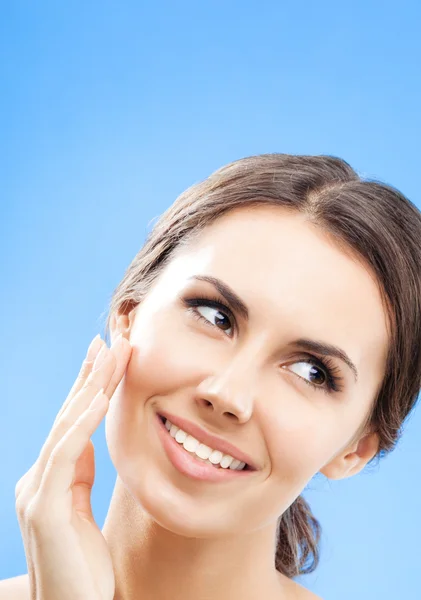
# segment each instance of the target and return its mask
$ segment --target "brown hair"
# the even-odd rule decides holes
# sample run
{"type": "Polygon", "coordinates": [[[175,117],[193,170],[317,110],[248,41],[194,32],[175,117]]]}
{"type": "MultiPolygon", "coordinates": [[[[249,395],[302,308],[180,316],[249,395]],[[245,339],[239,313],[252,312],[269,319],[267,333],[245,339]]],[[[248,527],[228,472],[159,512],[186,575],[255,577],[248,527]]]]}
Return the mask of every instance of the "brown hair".
{"type": "MultiPolygon", "coordinates": [[[[400,436],[403,423],[415,405],[421,382],[421,212],[408,199],[393,187],[373,180],[364,180],[343,160],[330,156],[307,156],[280,154],[265,154],[241,159],[222,167],[207,178],[184,191],[160,217],[147,237],[145,244],[134,258],[112,296],[106,326],[106,336],[109,332],[111,315],[127,313],[141,302],[167,262],[175,255],[175,250],[186,244],[215,219],[233,208],[270,204],[303,213],[343,248],[370,266],[376,277],[389,321],[390,337],[386,369],[377,396],[373,398],[369,413],[355,437],[369,429],[378,433],[380,440],[378,459],[393,450],[400,436]]],[[[314,571],[318,565],[321,527],[301,494],[278,519],[278,536],[275,563],[277,570],[290,578],[314,571]]]]}

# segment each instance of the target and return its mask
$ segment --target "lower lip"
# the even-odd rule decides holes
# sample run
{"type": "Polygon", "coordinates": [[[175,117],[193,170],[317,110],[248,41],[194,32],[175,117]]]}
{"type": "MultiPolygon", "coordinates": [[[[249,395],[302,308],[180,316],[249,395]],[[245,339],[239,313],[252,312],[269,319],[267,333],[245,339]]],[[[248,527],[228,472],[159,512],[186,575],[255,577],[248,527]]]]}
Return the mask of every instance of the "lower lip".
{"type": "Polygon", "coordinates": [[[158,426],[158,433],[163,445],[165,451],[169,459],[175,468],[184,475],[197,480],[213,482],[226,482],[239,477],[244,477],[254,472],[250,470],[244,470],[238,471],[230,468],[214,467],[196,458],[194,454],[187,451],[172,437],[159,416],[157,414],[156,418],[158,426]]]}

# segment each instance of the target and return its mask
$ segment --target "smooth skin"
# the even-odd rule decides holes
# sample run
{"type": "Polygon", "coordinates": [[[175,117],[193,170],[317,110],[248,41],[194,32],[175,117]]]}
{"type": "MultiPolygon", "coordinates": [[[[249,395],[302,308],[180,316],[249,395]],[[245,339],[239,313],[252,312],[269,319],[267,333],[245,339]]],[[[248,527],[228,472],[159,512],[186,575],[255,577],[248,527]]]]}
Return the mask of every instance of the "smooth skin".
{"type": "Polygon", "coordinates": [[[112,338],[121,332],[130,340],[133,350],[126,374],[106,417],[106,443],[118,476],[103,530],[112,554],[117,584],[116,600],[131,600],[143,591],[146,598],[156,600],[286,600],[315,598],[308,590],[277,572],[274,565],[276,521],[318,472],[332,480],[356,475],[378,451],[378,436],[374,433],[356,435],[372,404],[384,374],[388,345],[387,320],[377,282],[371,270],[302,215],[267,206],[232,210],[212,223],[190,244],[171,259],[143,301],[128,314],[114,315],[110,324],[112,338]],[[251,455],[261,470],[229,483],[205,485],[180,474],[167,459],[154,427],[160,410],[187,418],[213,434],[222,437],[251,455]],[[358,368],[358,382],[350,368],[339,359],[330,359],[342,380],[342,391],[324,393],[322,372],[306,362],[308,355],[292,343],[302,337],[325,341],[343,348],[358,368]],[[215,276],[230,286],[249,308],[249,320],[233,307],[233,316],[224,309],[185,306],[185,301],[200,296],[223,298],[211,283],[190,279],[197,275],[215,276]],[[308,385],[313,371],[318,387],[308,385]]]}
{"type": "Polygon", "coordinates": [[[91,492],[95,477],[94,448],[90,438],[107,412],[111,398],[124,373],[131,354],[131,347],[128,341],[121,336],[116,339],[110,350],[98,336],[92,342],[77,379],[59,413],[36,462],[17,484],[15,489],[16,509],[23,538],[28,569],[29,597],[34,600],[113,600],[115,591],[114,573],[110,553],[106,542],[93,517],[91,505],[91,492]]]}
{"type": "Polygon", "coordinates": [[[318,472],[333,480],[356,475],[378,451],[378,439],[374,432],[355,436],[381,384],[387,353],[387,322],[377,284],[369,268],[344,251],[305,218],[274,207],[232,210],[207,227],[195,242],[170,261],[142,303],[127,315],[112,315],[110,361],[91,374],[88,358],[37,462],[17,485],[17,508],[24,537],[33,600],[143,600],[261,600],[307,600],[318,597],[274,569],[276,521],[318,472]],[[178,472],[168,460],[156,433],[156,414],[161,409],[186,418],[251,454],[260,467],[259,472],[221,486],[191,480],[178,472]],[[291,343],[300,337],[324,340],[345,349],[358,369],[358,382],[342,360],[333,361],[342,378],[342,391],[333,393],[308,386],[313,367],[304,361],[309,357],[291,343]],[[118,475],[104,527],[100,532],[92,518],[90,495],[94,477],[93,447],[89,439],[106,413],[107,446],[118,475]],[[210,307],[199,307],[200,319],[183,303],[186,298],[219,295],[211,284],[190,280],[195,275],[218,277],[231,287],[249,307],[248,321],[235,309],[233,315],[210,307]],[[102,386],[111,402],[95,413],[88,406],[102,386]]]}

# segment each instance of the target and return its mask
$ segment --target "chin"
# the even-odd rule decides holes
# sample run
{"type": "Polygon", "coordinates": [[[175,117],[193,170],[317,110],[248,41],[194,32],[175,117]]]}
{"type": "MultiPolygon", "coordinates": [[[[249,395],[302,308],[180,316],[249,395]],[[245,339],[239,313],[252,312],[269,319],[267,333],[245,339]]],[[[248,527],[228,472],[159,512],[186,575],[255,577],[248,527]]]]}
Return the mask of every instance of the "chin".
{"type": "MultiPolygon", "coordinates": [[[[184,476],[177,472],[162,453],[157,441],[153,439],[152,428],[139,426],[144,433],[143,439],[139,441],[139,435],[129,435],[121,413],[107,415],[106,428],[106,438],[111,460],[118,474],[119,484],[124,487],[136,504],[143,510],[161,527],[177,535],[191,537],[214,538],[244,530],[246,523],[241,524],[234,518],[237,513],[233,507],[238,504],[238,499],[231,497],[231,510],[229,499],[221,491],[213,493],[196,482],[187,480],[184,476]]],[[[136,429],[132,424],[130,430],[136,429]]]]}
{"type": "Polygon", "coordinates": [[[213,496],[202,490],[198,493],[197,484],[195,494],[192,489],[182,489],[181,485],[176,485],[169,475],[165,464],[156,461],[141,459],[130,461],[122,457],[122,463],[115,465],[121,481],[137,505],[143,509],[159,526],[177,535],[188,537],[215,538],[244,531],[245,523],[241,524],[235,518],[235,511],[229,509],[229,502],[226,498],[213,496]]]}
{"type": "Polygon", "coordinates": [[[257,529],[262,525],[262,495],[261,484],[241,485],[236,489],[202,482],[187,477],[174,468],[166,455],[157,431],[157,407],[147,400],[136,405],[128,400],[113,398],[105,422],[105,433],[110,456],[119,478],[119,485],[123,486],[137,506],[148,513],[159,526],[175,534],[188,537],[214,538],[243,533],[248,530],[257,529]]]}

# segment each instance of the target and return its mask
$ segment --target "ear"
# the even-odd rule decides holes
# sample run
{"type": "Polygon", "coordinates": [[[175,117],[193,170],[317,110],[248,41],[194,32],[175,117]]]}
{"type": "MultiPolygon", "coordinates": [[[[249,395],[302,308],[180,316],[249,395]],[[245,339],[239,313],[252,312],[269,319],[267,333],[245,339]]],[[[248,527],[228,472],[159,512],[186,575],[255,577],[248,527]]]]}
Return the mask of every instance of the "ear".
{"type": "Polygon", "coordinates": [[[135,315],[135,309],[134,309],[127,314],[113,314],[110,319],[110,340],[112,345],[115,338],[121,333],[126,339],[130,340],[130,333],[135,315]]]}
{"type": "Polygon", "coordinates": [[[347,478],[359,473],[373,457],[377,454],[379,447],[379,437],[377,433],[372,432],[366,434],[362,437],[352,443],[339,453],[319,471],[330,479],[335,480],[347,478]]]}

